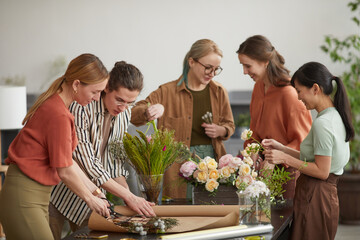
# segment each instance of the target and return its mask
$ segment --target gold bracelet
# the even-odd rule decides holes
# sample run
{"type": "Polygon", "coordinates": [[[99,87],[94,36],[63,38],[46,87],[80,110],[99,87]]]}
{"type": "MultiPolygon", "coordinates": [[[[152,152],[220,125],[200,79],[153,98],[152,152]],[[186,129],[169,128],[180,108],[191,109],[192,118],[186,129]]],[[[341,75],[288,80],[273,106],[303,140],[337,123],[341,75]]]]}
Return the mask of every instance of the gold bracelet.
{"type": "Polygon", "coordinates": [[[92,193],[94,196],[97,196],[103,192],[98,188],[92,193]]]}

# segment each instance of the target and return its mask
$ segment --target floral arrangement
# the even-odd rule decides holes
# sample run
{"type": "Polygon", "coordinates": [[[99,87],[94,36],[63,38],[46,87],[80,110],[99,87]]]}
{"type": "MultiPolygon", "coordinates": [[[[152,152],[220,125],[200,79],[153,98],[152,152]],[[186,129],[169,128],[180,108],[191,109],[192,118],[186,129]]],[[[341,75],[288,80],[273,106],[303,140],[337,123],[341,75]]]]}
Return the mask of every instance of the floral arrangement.
{"type": "Polygon", "coordinates": [[[195,186],[203,185],[208,192],[212,193],[216,192],[220,184],[235,186],[238,190],[258,195],[264,193],[267,195],[271,193],[271,199],[274,200],[282,197],[283,190],[282,189],[282,185],[291,179],[288,172],[287,172],[282,168],[256,170],[255,167],[254,161],[251,156],[265,150],[258,141],[252,138],[252,130],[244,130],[241,135],[243,140],[253,139],[255,143],[249,143],[243,151],[241,151],[242,156],[238,157],[235,157],[230,154],[226,154],[219,159],[219,163],[217,163],[215,159],[208,157],[202,159],[194,154],[186,162],[181,165],[179,175],[187,181],[195,186]]]}
{"type": "Polygon", "coordinates": [[[157,129],[154,121],[149,121],[147,129],[145,133],[137,130],[139,136],[133,136],[127,133],[125,135],[122,141],[119,140],[115,141],[110,144],[110,152],[113,154],[114,158],[127,162],[132,166],[139,175],[156,175],[163,174],[168,167],[176,161],[181,162],[189,158],[190,154],[188,147],[181,142],[174,141],[174,132],[167,129],[157,129]],[[146,135],[151,125],[154,127],[154,133],[150,135],[146,135]]]}
{"type": "Polygon", "coordinates": [[[230,154],[226,154],[219,159],[219,165],[214,158],[206,157],[203,159],[195,158],[191,158],[186,162],[181,165],[180,170],[180,176],[186,179],[186,181],[196,186],[200,185],[204,185],[205,189],[210,192],[215,192],[218,188],[219,184],[231,185],[235,185],[239,189],[243,189],[251,183],[257,176],[257,172],[252,170],[253,160],[249,157],[242,159],[238,157],[234,157],[230,154]]]}
{"type": "Polygon", "coordinates": [[[110,146],[110,152],[113,154],[114,158],[126,162],[135,169],[145,190],[145,192],[148,201],[157,202],[157,199],[162,187],[163,175],[166,169],[170,167],[175,161],[181,162],[189,158],[190,152],[187,146],[181,142],[174,141],[174,132],[167,129],[157,129],[154,121],[149,121],[147,129],[145,133],[137,130],[139,136],[133,136],[127,133],[125,135],[122,141],[118,140],[111,143],[110,146]],[[150,135],[146,135],[151,125],[154,129],[154,133],[150,135]]]}

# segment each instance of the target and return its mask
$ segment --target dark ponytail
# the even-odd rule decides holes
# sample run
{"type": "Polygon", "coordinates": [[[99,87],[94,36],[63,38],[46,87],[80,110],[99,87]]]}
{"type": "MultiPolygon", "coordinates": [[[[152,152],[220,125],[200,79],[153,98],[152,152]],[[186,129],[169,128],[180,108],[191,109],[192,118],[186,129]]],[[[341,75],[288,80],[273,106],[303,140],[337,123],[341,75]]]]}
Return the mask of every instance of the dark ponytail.
{"type": "Polygon", "coordinates": [[[352,122],[351,113],[351,109],[349,101],[347,96],[345,87],[343,83],[340,78],[334,77],[324,65],[320,63],[316,62],[309,62],[300,67],[294,74],[291,80],[292,87],[294,84],[295,80],[300,84],[306,87],[311,88],[314,84],[318,84],[321,88],[324,94],[330,96],[333,91],[333,86],[332,81],[334,80],[337,85],[336,91],[333,102],[335,107],[339,113],[341,117],[345,127],[346,133],[346,137],[345,141],[347,142],[353,139],[354,135],[354,130],[352,122]]]}
{"type": "Polygon", "coordinates": [[[345,87],[343,83],[340,78],[333,76],[332,79],[333,81],[334,79],[337,85],[337,90],[334,97],[334,104],[342,119],[345,126],[346,132],[346,141],[349,141],[353,139],[354,135],[354,129],[352,123],[351,109],[349,101],[347,96],[345,87]]]}

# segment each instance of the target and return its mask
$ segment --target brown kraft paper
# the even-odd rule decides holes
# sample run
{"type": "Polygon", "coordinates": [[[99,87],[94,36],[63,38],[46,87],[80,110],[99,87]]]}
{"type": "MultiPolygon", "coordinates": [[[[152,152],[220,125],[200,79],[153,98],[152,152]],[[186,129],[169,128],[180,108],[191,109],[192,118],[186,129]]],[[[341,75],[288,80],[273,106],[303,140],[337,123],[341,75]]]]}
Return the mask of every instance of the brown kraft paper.
{"type": "MultiPolygon", "coordinates": [[[[170,206],[153,206],[154,211],[158,217],[170,218],[174,218],[178,220],[178,225],[166,231],[169,233],[175,233],[216,228],[239,225],[239,205],[172,205],[170,206]]],[[[116,225],[111,220],[107,220],[93,211],[88,224],[89,229],[93,230],[115,232],[126,232],[127,230],[116,225]]],[[[137,214],[126,206],[115,206],[115,211],[124,215],[129,216],[137,214]]]]}

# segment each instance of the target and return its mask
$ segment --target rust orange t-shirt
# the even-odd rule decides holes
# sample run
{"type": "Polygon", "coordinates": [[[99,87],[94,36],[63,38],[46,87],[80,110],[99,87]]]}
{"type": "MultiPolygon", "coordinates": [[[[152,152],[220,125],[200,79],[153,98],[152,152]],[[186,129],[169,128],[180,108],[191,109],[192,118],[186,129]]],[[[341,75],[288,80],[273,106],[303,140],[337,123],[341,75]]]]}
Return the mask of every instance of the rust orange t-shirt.
{"type": "Polygon", "coordinates": [[[72,165],[72,154],[78,142],[77,137],[75,132],[74,119],[73,115],[71,114],[58,94],[55,94],[45,101],[36,111],[16,137],[9,147],[6,163],[13,163],[17,165],[23,173],[32,179],[44,185],[57,185],[60,181],[56,168],[67,167],[72,165]]]}
{"type": "MultiPolygon", "coordinates": [[[[255,83],[252,95],[250,106],[250,112],[251,118],[250,127],[253,132],[253,137],[261,142],[263,139],[270,138],[274,139],[283,144],[294,149],[300,150],[300,144],[307,135],[310,130],[312,122],[310,111],[308,111],[303,103],[298,98],[296,90],[291,85],[282,87],[270,86],[266,92],[263,81],[259,81],[255,83]]],[[[249,141],[244,142],[244,148],[245,146],[249,141]]]]}

